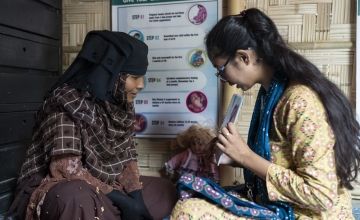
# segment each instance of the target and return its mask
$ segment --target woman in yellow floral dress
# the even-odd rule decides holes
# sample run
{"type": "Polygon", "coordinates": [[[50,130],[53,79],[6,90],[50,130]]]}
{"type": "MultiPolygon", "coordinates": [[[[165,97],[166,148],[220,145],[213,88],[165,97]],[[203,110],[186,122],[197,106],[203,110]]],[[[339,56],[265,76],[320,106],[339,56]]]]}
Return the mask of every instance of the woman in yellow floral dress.
{"type": "MultiPolygon", "coordinates": [[[[250,128],[247,144],[238,133],[234,125],[230,123],[219,133],[216,145],[240,167],[244,168],[246,186],[244,198],[263,205],[282,203],[287,204],[292,208],[294,219],[353,219],[350,194],[347,190],[352,188],[351,182],[355,180],[358,174],[360,158],[359,125],[349,102],[336,85],[331,82],[310,62],[287,47],[272,20],[258,9],[247,9],[238,15],[223,17],[209,33],[206,40],[207,52],[213,64],[218,70],[216,74],[221,80],[246,91],[257,83],[261,84],[250,128]]],[[[246,219],[240,215],[237,215],[225,208],[201,198],[191,198],[178,201],[171,215],[171,219],[246,219]]]]}

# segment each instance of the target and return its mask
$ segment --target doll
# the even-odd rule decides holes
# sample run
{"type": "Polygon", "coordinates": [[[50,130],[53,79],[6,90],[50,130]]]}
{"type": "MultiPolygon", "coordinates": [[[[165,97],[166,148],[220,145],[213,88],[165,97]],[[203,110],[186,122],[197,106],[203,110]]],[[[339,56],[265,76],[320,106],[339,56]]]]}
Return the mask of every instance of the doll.
{"type": "Polygon", "coordinates": [[[191,173],[197,176],[206,177],[211,179],[217,182],[219,181],[219,169],[215,162],[213,139],[215,138],[215,133],[210,129],[196,124],[191,126],[186,130],[178,135],[175,140],[175,145],[183,149],[180,153],[176,154],[169,160],[165,163],[166,174],[171,177],[172,180],[175,181],[184,173],[191,173]]]}

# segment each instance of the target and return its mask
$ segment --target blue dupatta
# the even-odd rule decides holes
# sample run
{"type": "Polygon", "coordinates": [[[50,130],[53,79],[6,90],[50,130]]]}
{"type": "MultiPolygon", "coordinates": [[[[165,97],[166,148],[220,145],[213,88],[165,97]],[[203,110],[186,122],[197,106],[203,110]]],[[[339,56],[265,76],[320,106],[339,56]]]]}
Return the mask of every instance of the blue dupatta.
{"type": "MultiPolygon", "coordinates": [[[[270,140],[269,135],[274,111],[276,106],[284,92],[286,84],[287,82],[274,79],[271,83],[268,91],[261,87],[258,94],[249,128],[248,141],[248,145],[255,153],[269,161],[271,158],[270,140]]],[[[249,193],[248,196],[252,196],[251,199],[255,200],[255,197],[260,198],[260,202],[266,207],[272,210],[279,210],[286,219],[294,219],[293,210],[289,204],[282,202],[270,202],[268,199],[267,189],[265,181],[256,176],[254,173],[246,169],[244,169],[245,184],[249,193]]]]}
{"type": "MultiPolygon", "coordinates": [[[[213,203],[217,204],[238,216],[249,217],[260,219],[287,219],[291,220],[295,219],[292,207],[288,204],[283,202],[270,202],[268,199],[265,181],[262,180],[249,170],[244,169],[245,181],[248,192],[254,192],[247,194],[253,198],[248,198],[255,200],[255,197],[260,197],[261,204],[237,198],[233,192],[227,192],[220,186],[214,182],[208,179],[195,176],[191,174],[184,174],[179,180],[177,186],[181,198],[185,199],[191,197],[199,197],[204,198],[213,203]]],[[[272,116],[276,106],[284,91],[285,85],[285,81],[272,80],[268,93],[262,86],[258,94],[250,126],[248,140],[248,144],[252,150],[265,159],[270,160],[270,148],[269,131],[272,120],[272,116]]]]}

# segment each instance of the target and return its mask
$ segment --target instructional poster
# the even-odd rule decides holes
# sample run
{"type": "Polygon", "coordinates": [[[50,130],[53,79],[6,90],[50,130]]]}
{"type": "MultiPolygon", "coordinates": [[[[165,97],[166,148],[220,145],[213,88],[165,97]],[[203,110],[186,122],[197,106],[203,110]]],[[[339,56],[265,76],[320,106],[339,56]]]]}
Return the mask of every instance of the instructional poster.
{"type": "Polygon", "coordinates": [[[173,137],[193,124],[197,123],[214,128],[217,122],[219,83],[214,74],[216,70],[208,59],[205,48],[204,39],[207,33],[216,23],[220,15],[221,1],[215,0],[190,1],[168,0],[112,0],[112,30],[125,32],[145,42],[149,48],[149,65],[145,80],[145,87],[135,100],[136,118],[135,128],[137,137],[173,137]]]}

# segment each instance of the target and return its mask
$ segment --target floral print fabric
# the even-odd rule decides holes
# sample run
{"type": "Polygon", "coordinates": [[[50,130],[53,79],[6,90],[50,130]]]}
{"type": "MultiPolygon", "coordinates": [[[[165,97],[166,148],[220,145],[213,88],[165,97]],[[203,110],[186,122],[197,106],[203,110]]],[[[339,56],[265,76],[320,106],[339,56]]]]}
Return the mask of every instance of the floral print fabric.
{"type": "Polygon", "coordinates": [[[340,187],[336,174],[334,150],[335,138],[330,125],[327,119],[327,115],[325,109],[316,93],[307,87],[299,85],[295,85],[288,88],[276,107],[274,114],[273,127],[271,134],[271,160],[273,163],[268,170],[266,181],[269,199],[273,201],[285,201],[293,204],[298,219],[353,219],[352,212],[350,195],[345,188],[340,187]]]}

